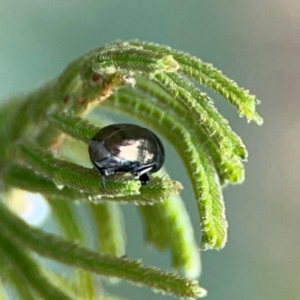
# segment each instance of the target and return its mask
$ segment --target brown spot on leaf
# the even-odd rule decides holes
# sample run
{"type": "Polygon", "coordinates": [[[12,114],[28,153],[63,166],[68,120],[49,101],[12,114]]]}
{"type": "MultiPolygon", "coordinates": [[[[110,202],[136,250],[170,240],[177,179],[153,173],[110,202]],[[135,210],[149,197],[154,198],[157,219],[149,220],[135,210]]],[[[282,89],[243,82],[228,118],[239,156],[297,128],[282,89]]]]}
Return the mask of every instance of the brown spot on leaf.
{"type": "Polygon", "coordinates": [[[91,78],[93,82],[95,82],[101,79],[101,75],[96,73],[94,73],[91,78]]]}
{"type": "Polygon", "coordinates": [[[66,105],[70,100],[70,95],[68,94],[64,96],[66,97],[63,98],[63,101],[66,105]]]}

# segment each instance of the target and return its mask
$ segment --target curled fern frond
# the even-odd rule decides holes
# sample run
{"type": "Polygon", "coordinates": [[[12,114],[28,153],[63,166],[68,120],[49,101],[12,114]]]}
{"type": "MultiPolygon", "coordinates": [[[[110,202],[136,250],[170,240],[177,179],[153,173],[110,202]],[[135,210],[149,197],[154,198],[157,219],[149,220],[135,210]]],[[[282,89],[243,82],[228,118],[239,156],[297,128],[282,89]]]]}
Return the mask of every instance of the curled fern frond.
{"type": "Polygon", "coordinates": [[[261,102],[253,95],[249,94],[249,91],[238,86],[236,82],[227,77],[219,70],[209,63],[205,63],[200,59],[190,55],[181,51],[175,50],[169,47],[153,43],[147,43],[136,40],[129,43],[134,46],[139,46],[146,50],[168,54],[173,56],[180,66],[179,72],[190,78],[191,78],[211,89],[217,92],[237,108],[241,117],[245,116],[248,121],[254,120],[258,125],[262,125],[263,120],[258,114],[255,109],[255,106],[261,102]]]}
{"type": "MultiPolygon", "coordinates": [[[[156,106],[160,106],[163,111],[169,109],[168,113],[178,120],[178,121],[186,126],[186,131],[191,133],[201,147],[204,147],[211,157],[213,161],[221,183],[223,185],[228,182],[232,183],[232,184],[243,181],[244,177],[244,169],[241,160],[240,155],[228,157],[228,155],[223,155],[217,146],[213,141],[214,138],[206,133],[202,127],[202,122],[198,114],[194,112],[190,112],[189,106],[188,106],[174,98],[155,84],[156,83],[148,82],[140,77],[137,80],[136,88],[141,92],[144,97],[149,98],[154,98],[156,102],[156,106]]],[[[226,136],[233,133],[227,124],[226,136]]],[[[203,98],[210,102],[212,101],[205,95],[201,94],[203,98]]],[[[245,155],[247,155],[246,150],[243,144],[241,144],[241,149],[243,149],[245,155]]],[[[240,139],[237,136],[236,139],[240,139]]],[[[226,120],[224,122],[228,123],[226,120]]]]}
{"type": "Polygon", "coordinates": [[[194,141],[194,135],[190,134],[182,123],[176,120],[173,116],[166,113],[166,111],[151,103],[147,103],[142,97],[132,97],[131,92],[126,93],[124,91],[115,94],[103,104],[103,107],[109,107],[113,104],[114,110],[118,109],[124,113],[137,116],[147,123],[153,125],[151,120],[156,119],[156,124],[152,127],[162,134],[166,133],[164,137],[170,141],[179,154],[188,172],[189,178],[193,187],[197,202],[198,210],[201,222],[202,234],[202,241],[201,246],[203,249],[212,248],[218,249],[223,247],[226,241],[227,235],[226,229],[227,225],[225,218],[224,207],[220,183],[217,175],[212,163],[207,156],[203,148],[194,141]],[[170,130],[166,132],[161,128],[169,128],[170,130]]]}
{"type": "MultiPolygon", "coordinates": [[[[34,294],[46,299],[67,299],[74,296],[76,289],[62,290],[65,280],[47,270],[40,270],[31,254],[33,252],[79,269],[77,279],[72,278],[71,285],[78,286],[78,281],[86,291],[86,299],[96,298],[92,277],[93,273],[122,279],[182,298],[194,299],[205,296],[206,292],[193,279],[199,276],[201,268],[199,248],[204,249],[222,249],[227,241],[227,224],[222,189],[228,184],[237,184],[244,180],[244,162],[248,155],[246,148],[241,139],[231,128],[228,121],[218,112],[212,99],[194,84],[212,89],[235,107],[240,115],[261,125],[263,120],[256,111],[257,99],[213,66],[191,55],[162,45],[134,40],[125,42],[118,41],[90,51],[72,62],[56,79],[29,94],[12,98],[0,107],[0,140],[5,142],[0,143],[0,187],[4,200],[0,201],[0,250],[4,264],[10,264],[17,272],[12,273],[10,268],[0,268],[1,277],[7,275],[9,285],[15,285],[17,294],[28,300],[34,294]],[[103,126],[107,125],[105,114],[107,110],[114,113],[126,114],[146,125],[165,138],[176,150],[184,165],[193,190],[197,207],[201,232],[200,246],[195,238],[188,215],[180,198],[176,197],[183,187],[180,183],[158,173],[152,176],[148,185],[143,185],[130,174],[115,174],[107,178],[105,188],[101,186],[99,173],[93,168],[88,156],[88,143],[103,126]],[[147,266],[122,256],[126,254],[124,223],[120,203],[137,205],[145,231],[145,241],[159,250],[170,249],[172,258],[172,266],[176,272],[181,271],[186,278],[147,266]],[[53,218],[57,223],[64,238],[56,236],[28,226],[5,207],[10,205],[7,199],[14,188],[42,194],[51,208],[53,218]],[[80,209],[74,204],[79,202],[85,207],[99,253],[86,247],[86,234],[76,213],[80,209]],[[29,289],[25,291],[18,286],[23,279],[28,283],[29,289]]],[[[79,300],[82,295],[79,291],[76,296],[79,300]]]]}

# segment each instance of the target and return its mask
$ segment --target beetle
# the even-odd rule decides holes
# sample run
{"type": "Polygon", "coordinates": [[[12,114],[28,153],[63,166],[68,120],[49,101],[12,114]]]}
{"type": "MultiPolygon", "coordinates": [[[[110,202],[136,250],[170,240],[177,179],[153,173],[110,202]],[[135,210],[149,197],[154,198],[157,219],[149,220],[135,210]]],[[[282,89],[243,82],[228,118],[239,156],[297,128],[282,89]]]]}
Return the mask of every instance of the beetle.
{"type": "Polygon", "coordinates": [[[91,162],[101,175],[102,188],[105,186],[105,178],[118,172],[128,172],[137,177],[138,177],[142,185],[146,185],[150,181],[149,174],[156,172],[163,166],[165,159],[165,152],[163,144],[157,136],[150,130],[134,124],[114,124],[101,128],[89,142],[88,149],[91,162]]]}

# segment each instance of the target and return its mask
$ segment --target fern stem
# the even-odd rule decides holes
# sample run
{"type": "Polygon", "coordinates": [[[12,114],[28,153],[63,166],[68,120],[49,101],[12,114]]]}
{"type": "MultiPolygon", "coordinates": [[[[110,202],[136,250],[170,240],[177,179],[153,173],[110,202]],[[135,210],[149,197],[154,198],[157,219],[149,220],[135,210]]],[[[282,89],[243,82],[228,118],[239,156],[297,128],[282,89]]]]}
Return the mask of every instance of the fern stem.
{"type": "Polygon", "coordinates": [[[37,265],[26,253],[26,252],[21,250],[18,245],[12,242],[7,231],[3,231],[3,227],[1,223],[0,240],[0,250],[1,256],[4,256],[21,276],[28,286],[32,287],[38,295],[39,294],[43,299],[50,300],[57,299],[66,300],[70,300],[71,298],[53,285],[43,276],[37,265]]]}
{"type": "Polygon", "coordinates": [[[201,271],[200,252],[196,243],[195,242],[193,229],[189,217],[182,200],[180,197],[175,197],[167,200],[162,203],[158,203],[150,206],[138,206],[138,210],[143,220],[146,241],[160,250],[170,247],[172,258],[172,267],[175,269],[183,269],[185,274],[189,278],[199,278],[201,271]]]}
{"type": "Polygon", "coordinates": [[[125,254],[125,240],[124,223],[122,217],[121,211],[119,207],[116,203],[100,203],[96,205],[92,203],[88,206],[95,221],[96,228],[98,235],[98,248],[100,253],[104,254],[108,254],[117,256],[121,256],[125,254]]]}
{"type": "Polygon", "coordinates": [[[79,244],[82,245],[84,244],[84,238],[79,225],[74,215],[74,207],[72,207],[71,203],[60,198],[52,197],[47,198],[49,206],[51,207],[52,215],[53,213],[54,218],[57,222],[61,231],[66,239],[79,244]]]}
{"type": "Polygon", "coordinates": [[[97,132],[98,132],[99,128],[89,123],[88,121],[76,116],[69,115],[63,112],[61,113],[54,112],[56,113],[51,114],[49,118],[50,123],[63,132],[73,137],[86,143],[90,143],[89,142],[97,132]]]}
{"type": "MultiPolygon", "coordinates": [[[[74,201],[78,199],[83,197],[83,194],[67,187],[61,188],[63,189],[58,189],[56,185],[49,179],[42,177],[38,174],[32,169],[27,167],[15,164],[13,164],[6,169],[3,175],[3,181],[9,186],[22,189],[29,191],[33,193],[40,193],[46,196],[52,197],[51,196],[60,198],[66,200],[70,200],[74,201]]],[[[88,197],[88,195],[85,196],[88,197]]]]}
{"type": "Polygon", "coordinates": [[[12,264],[10,258],[6,256],[5,252],[1,248],[0,244],[0,253],[1,257],[0,268],[0,299],[3,300],[12,299],[8,297],[7,293],[15,299],[30,300],[34,299],[36,295],[33,289],[28,285],[24,285],[24,280],[23,276],[20,272],[16,272],[16,269],[12,267],[12,264]],[[13,295],[10,294],[13,293],[13,295]]]}

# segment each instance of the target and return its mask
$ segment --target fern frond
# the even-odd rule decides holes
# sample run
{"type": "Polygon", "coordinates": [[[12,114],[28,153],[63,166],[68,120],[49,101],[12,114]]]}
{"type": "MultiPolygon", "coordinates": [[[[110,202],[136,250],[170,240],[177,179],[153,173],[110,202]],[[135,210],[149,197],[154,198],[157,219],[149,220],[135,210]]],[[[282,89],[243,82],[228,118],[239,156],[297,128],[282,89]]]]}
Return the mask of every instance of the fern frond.
{"type": "Polygon", "coordinates": [[[0,107],[0,191],[5,198],[14,188],[42,194],[52,209],[52,216],[59,226],[64,239],[27,225],[7,209],[4,199],[0,201],[0,252],[4,266],[0,268],[1,278],[6,276],[9,286],[15,285],[16,294],[24,299],[38,296],[45,299],[94,298],[95,294],[92,273],[122,279],[182,298],[194,299],[205,296],[206,292],[195,281],[151,267],[146,267],[137,261],[126,259],[124,225],[119,204],[137,204],[145,230],[145,240],[158,249],[170,249],[172,256],[172,266],[177,271],[183,270],[184,277],[195,278],[200,274],[200,255],[187,214],[180,199],[174,198],[183,188],[181,184],[160,173],[152,175],[148,185],[143,185],[130,174],[115,174],[107,178],[106,187],[102,188],[98,171],[93,168],[88,156],[88,143],[106,122],[105,111],[124,113],[150,127],[166,139],[177,152],[183,163],[192,187],[198,212],[201,232],[201,249],[222,249],[227,241],[227,225],[222,189],[227,183],[234,184],[243,182],[245,174],[243,163],[249,155],[241,139],[215,107],[212,99],[194,84],[212,89],[235,107],[240,115],[261,125],[263,120],[256,111],[257,99],[213,66],[187,53],[162,45],[134,40],[114,42],[90,51],[72,62],[56,79],[29,94],[13,97],[0,107]],[[31,252],[80,269],[70,282],[38,266],[35,258],[31,257],[31,252]],[[73,207],[79,201],[83,202],[81,208],[87,208],[87,221],[91,226],[100,254],[87,248],[84,229],[73,207]],[[18,286],[23,281],[30,287],[26,291],[18,286]],[[78,291],[78,285],[87,291],[85,295],[78,291]],[[7,265],[12,265],[13,273],[7,265]],[[68,288],[62,289],[65,283],[68,288]]]}

